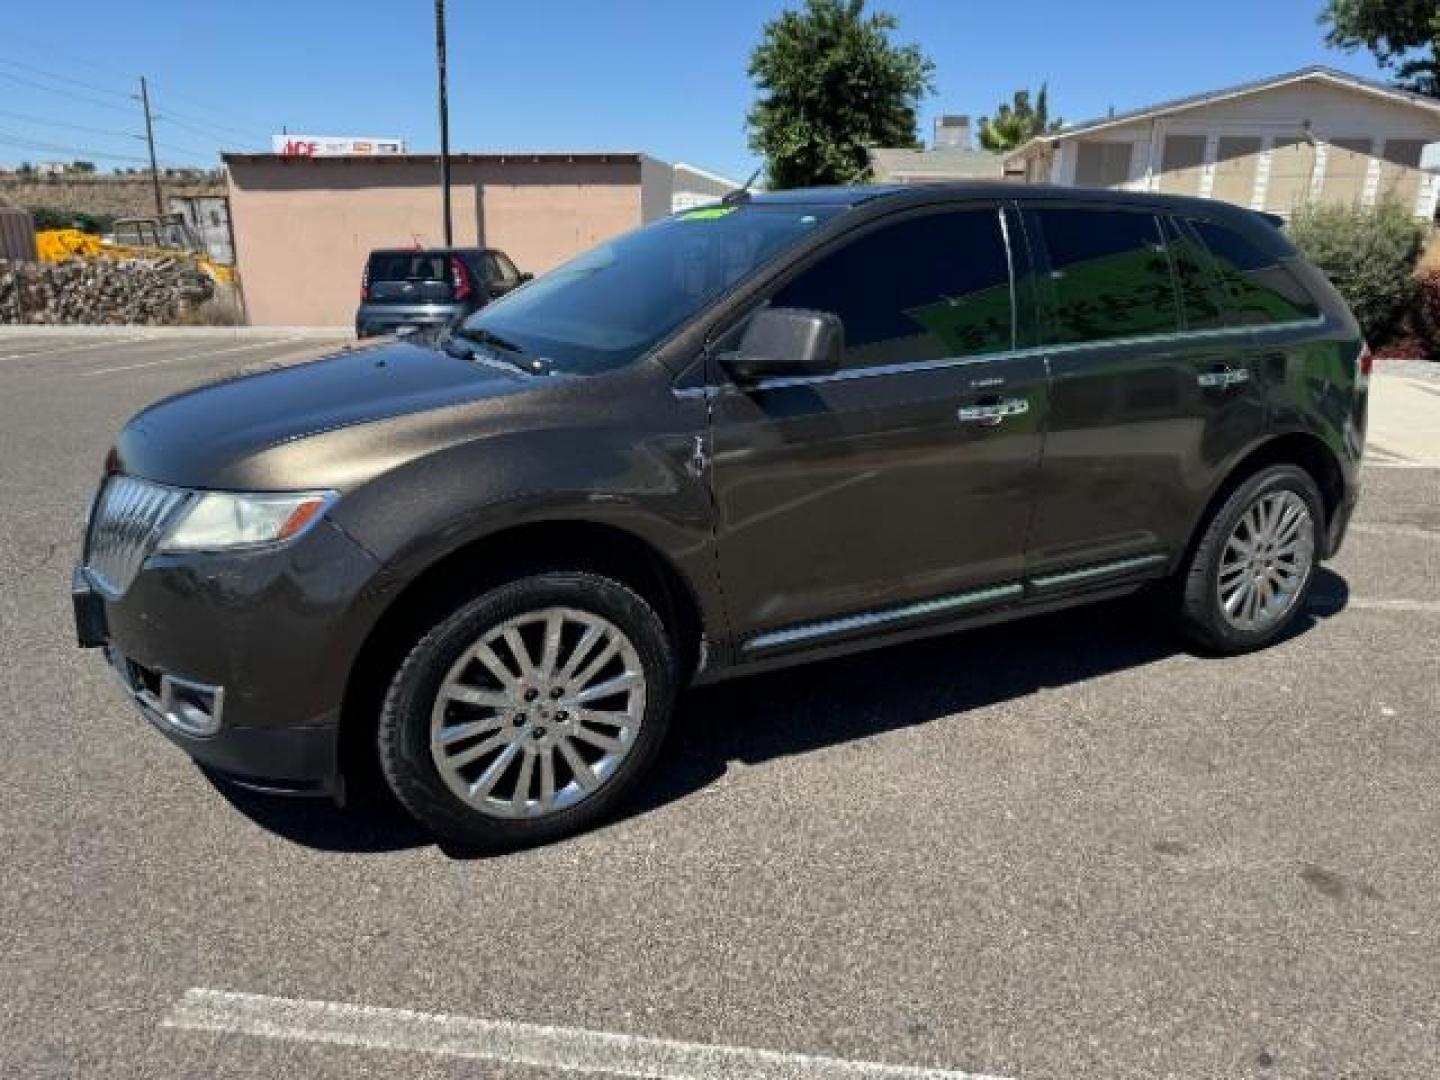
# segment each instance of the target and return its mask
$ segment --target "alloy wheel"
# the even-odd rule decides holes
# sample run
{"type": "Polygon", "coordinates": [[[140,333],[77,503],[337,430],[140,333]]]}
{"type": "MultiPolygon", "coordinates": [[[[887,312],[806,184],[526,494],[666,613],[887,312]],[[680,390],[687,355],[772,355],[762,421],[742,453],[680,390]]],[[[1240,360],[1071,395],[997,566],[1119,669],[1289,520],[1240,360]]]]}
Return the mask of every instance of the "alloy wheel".
{"type": "Polygon", "coordinates": [[[431,757],[444,783],[461,799],[483,814],[506,819],[545,817],[578,804],[599,789],[617,770],[635,746],[644,717],[647,684],[635,645],[619,627],[601,616],[567,607],[549,607],[511,617],[487,631],[452,665],[440,687],[431,715],[431,757]]]}
{"type": "Polygon", "coordinates": [[[1240,517],[1227,540],[1221,558],[1216,585],[1222,614],[1230,625],[1245,632],[1263,632],[1275,626],[1287,616],[1307,582],[1314,563],[1314,532],[1312,515],[1305,499],[1291,490],[1279,490],[1260,495],[1240,517]]]}

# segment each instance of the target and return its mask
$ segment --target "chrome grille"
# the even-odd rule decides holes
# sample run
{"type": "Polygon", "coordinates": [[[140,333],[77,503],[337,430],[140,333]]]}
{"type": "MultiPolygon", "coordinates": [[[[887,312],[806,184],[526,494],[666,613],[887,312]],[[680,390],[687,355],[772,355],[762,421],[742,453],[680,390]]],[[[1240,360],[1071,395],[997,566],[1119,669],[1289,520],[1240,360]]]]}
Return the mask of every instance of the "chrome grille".
{"type": "Polygon", "coordinates": [[[115,476],[108,481],[96,502],[88,531],[84,563],[92,578],[99,587],[116,596],[122,595],[129,587],[144,560],[150,553],[160,531],[187,497],[185,492],[124,476],[115,476]]]}

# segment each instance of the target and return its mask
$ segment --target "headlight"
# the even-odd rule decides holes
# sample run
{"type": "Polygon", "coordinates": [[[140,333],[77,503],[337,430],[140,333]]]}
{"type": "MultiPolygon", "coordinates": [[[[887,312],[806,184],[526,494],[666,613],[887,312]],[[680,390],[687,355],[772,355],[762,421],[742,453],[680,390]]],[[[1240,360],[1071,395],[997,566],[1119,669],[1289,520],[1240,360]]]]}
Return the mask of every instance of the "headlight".
{"type": "Polygon", "coordinates": [[[158,545],[160,551],[198,551],[260,546],[279,543],[298,537],[314,524],[336,497],[334,492],[262,493],[195,492],[158,545]]]}

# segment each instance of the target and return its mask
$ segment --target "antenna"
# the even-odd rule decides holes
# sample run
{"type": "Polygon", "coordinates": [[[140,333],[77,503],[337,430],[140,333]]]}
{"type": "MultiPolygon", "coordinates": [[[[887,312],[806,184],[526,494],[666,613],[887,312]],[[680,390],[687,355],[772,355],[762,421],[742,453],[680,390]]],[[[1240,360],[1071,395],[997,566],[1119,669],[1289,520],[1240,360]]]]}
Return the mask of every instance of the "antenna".
{"type": "Polygon", "coordinates": [[[722,205],[729,206],[741,204],[749,201],[751,197],[751,188],[763,170],[763,166],[756,169],[745,182],[743,186],[733,191],[726,193],[720,200],[722,205]]]}

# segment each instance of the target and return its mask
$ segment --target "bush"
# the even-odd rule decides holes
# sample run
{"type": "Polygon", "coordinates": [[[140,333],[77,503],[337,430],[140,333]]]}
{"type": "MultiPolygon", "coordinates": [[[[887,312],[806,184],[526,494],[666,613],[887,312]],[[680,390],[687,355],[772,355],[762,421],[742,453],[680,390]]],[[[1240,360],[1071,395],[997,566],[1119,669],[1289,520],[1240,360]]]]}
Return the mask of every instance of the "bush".
{"type": "Polygon", "coordinates": [[[1419,338],[1428,358],[1433,361],[1440,361],[1440,269],[1432,269],[1422,274],[1417,283],[1417,297],[1414,313],[1414,331],[1419,338]]]}
{"type": "Polygon", "coordinates": [[[107,232],[112,228],[116,216],[104,213],[97,214],[46,207],[38,207],[31,211],[36,231],[76,228],[83,232],[97,235],[107,232]]]}
{"type": "Polygon", "coordinates": [[[1351,307],[1368,340],[1377,346],[1385,343],[1402,329],[1406,316],[1413,310],[1419,288],[1413,275],[1429,230],[1398,202],[1386,199],[1372,209],[1327,205],[1307,207],[1297,212],[1290,226],[1291,235],[1302,253],[1327,275],[1351,307]]]}

